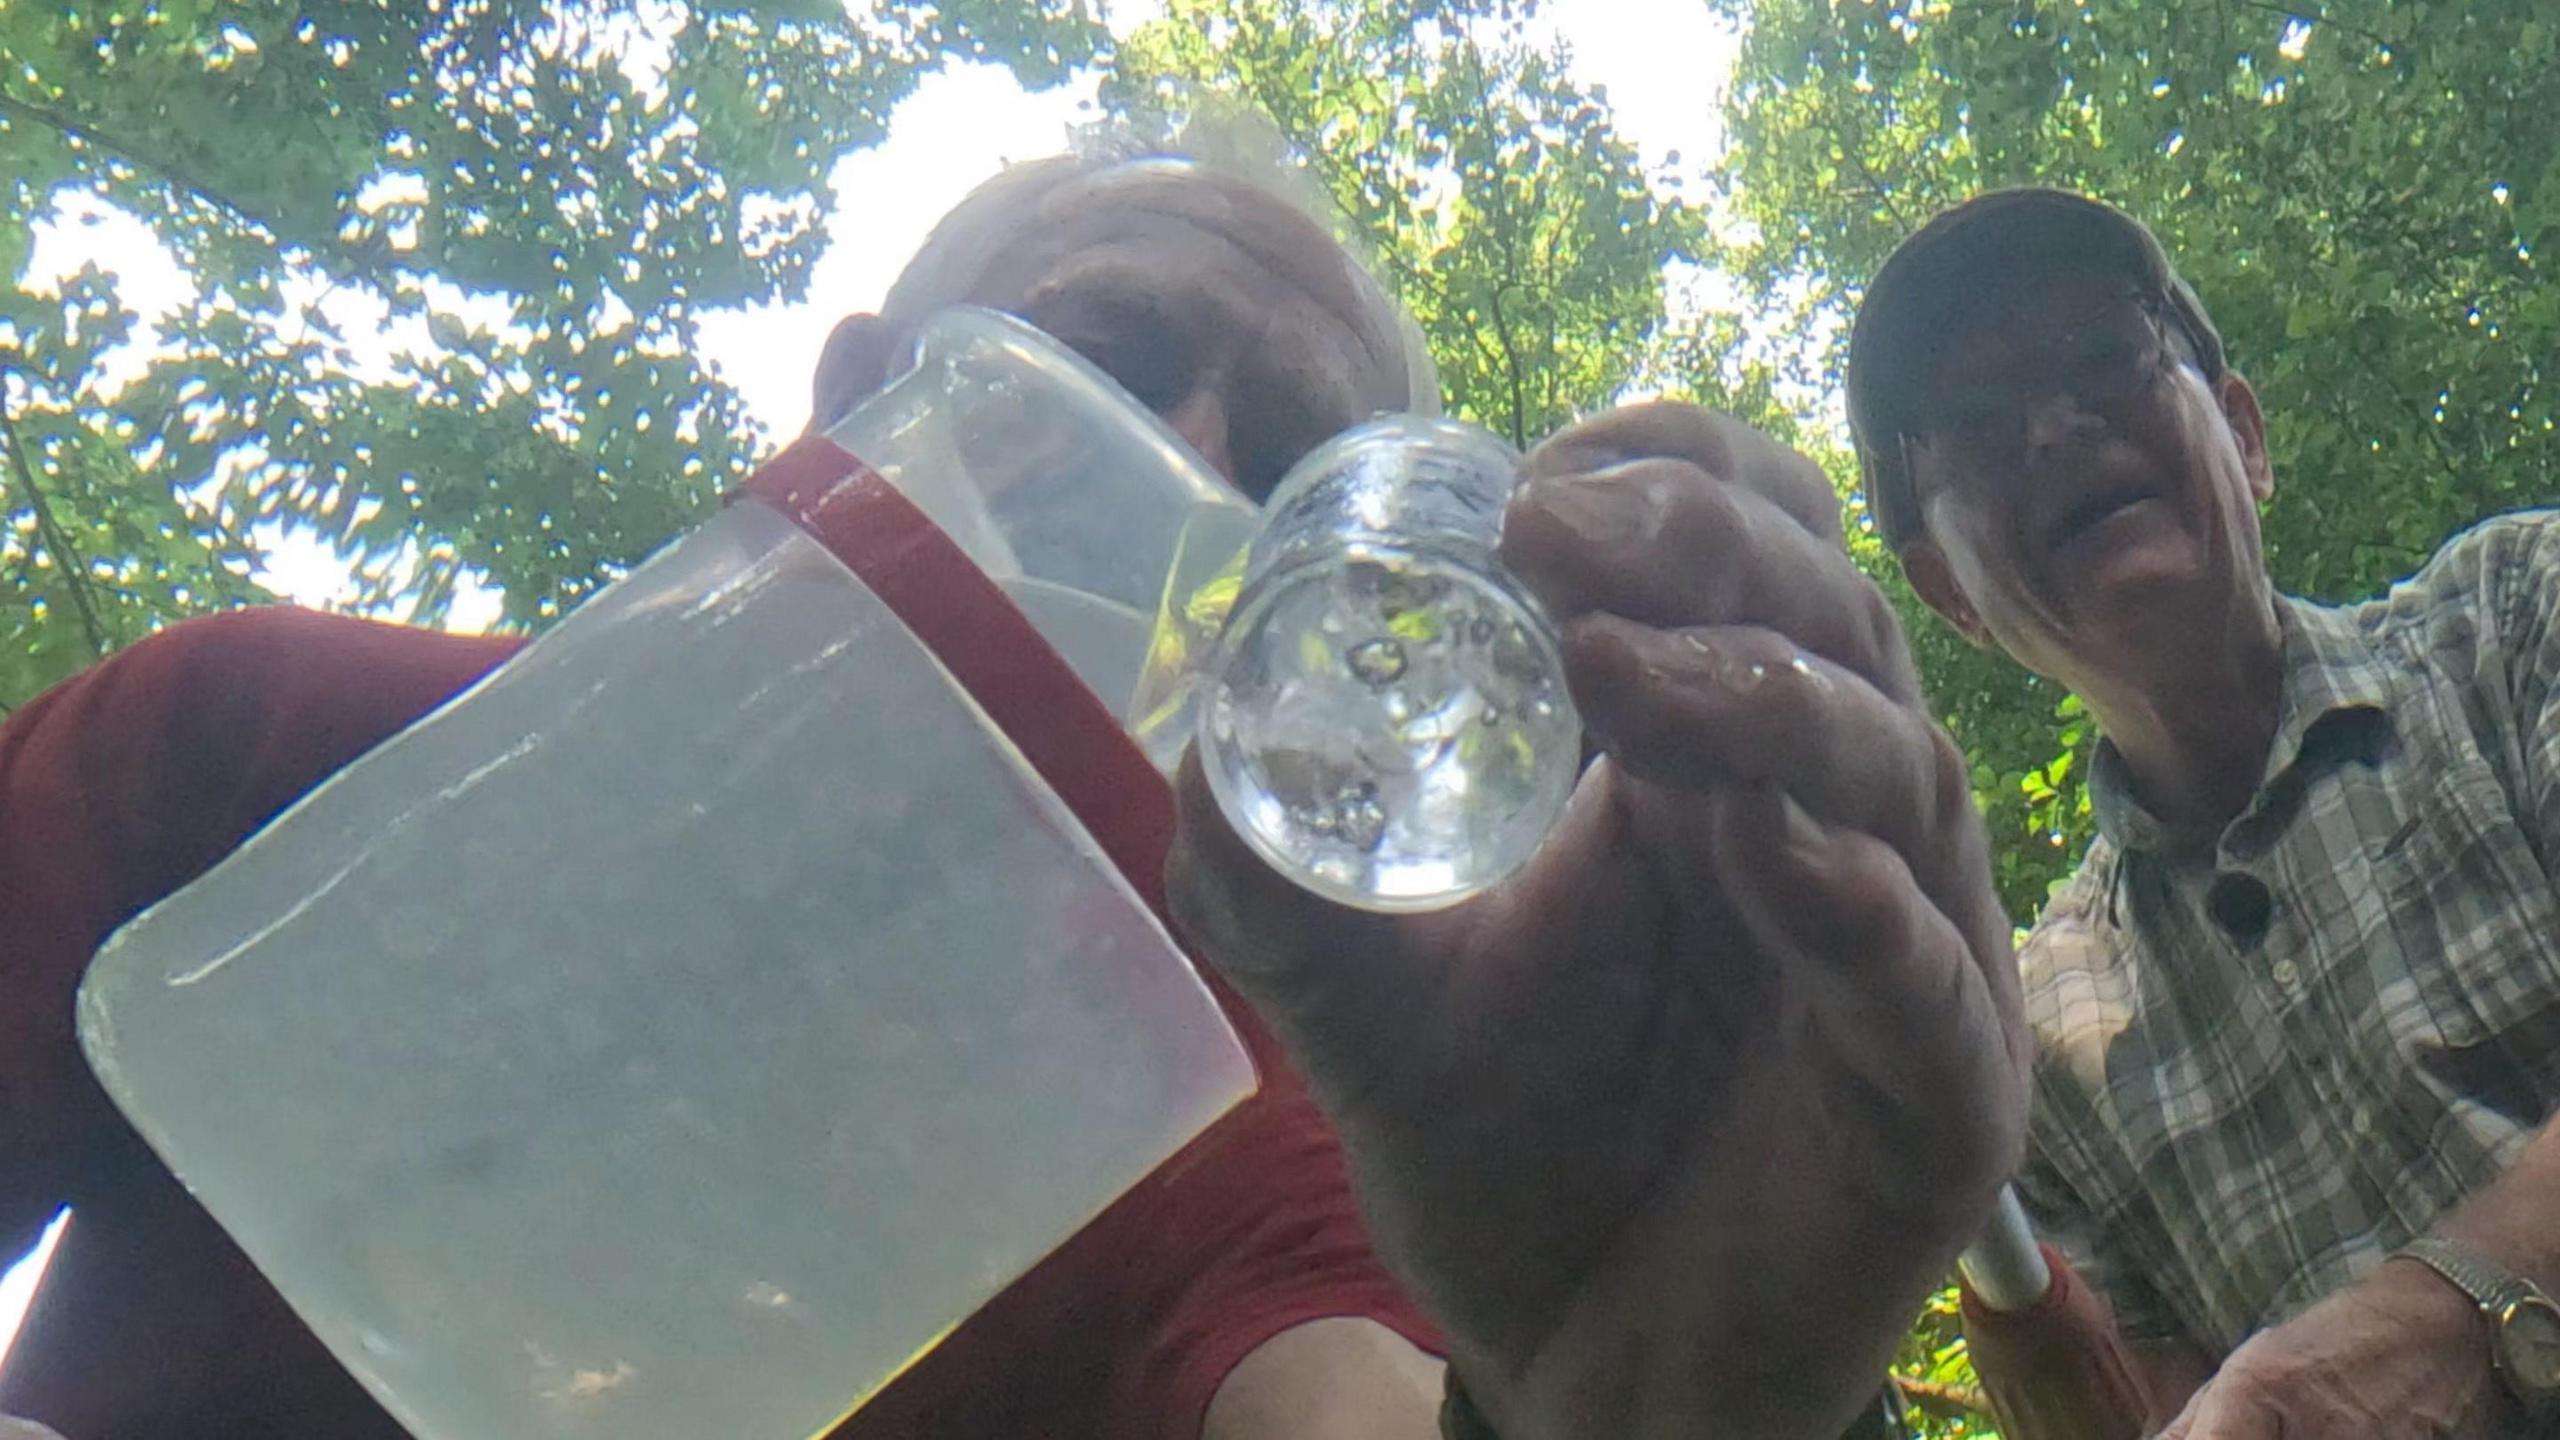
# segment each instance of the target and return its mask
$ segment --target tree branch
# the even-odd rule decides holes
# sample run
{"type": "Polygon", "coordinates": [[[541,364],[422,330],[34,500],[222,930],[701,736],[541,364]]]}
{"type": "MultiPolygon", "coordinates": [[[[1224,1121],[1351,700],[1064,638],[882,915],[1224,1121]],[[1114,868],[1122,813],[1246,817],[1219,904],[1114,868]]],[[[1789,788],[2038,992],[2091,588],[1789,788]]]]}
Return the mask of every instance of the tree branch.
{"type": "MultiPolygon", "coordinates": [[[[1491,198],[1501,200],[1503,275],[1490,289],[1487,302],[1504,358],[1511,412],[1510,438],[1514,446],[1525,450],[1528,446],[1525,383],[1519,346],[1502,304],[1505,291],[1521,287],[1517,226],[1519,221],[1502,189],[1502,178],[1497,168],[1489,187],[1491,198]]],[[[1495,110],[1490,78],[1480,46],[1469,40],[1467,52],[1482,115],[1492,115],[1495,110]]]]}
{"type": "Polygon", "coordinates": [[[151,158],[140,147],[116,137],[91,124],[44,106],[0,92],[0,117],[24,118],[73,140],[111,154],[213,204],[278,238],[275,227],[249,206],[211,186],[177,172],[171,165],[151,158]]]}
{"type": "MultiPolygon", "coordinates": [[[[1457,309],[1451,290],[1445,281],[1394,247],[1380,250],[1376,255],[1398,278],[1437,302],[1443,316],[1454,316],[1457,309]]],[[[1326,193],[1344,219],[1356,228],[1361,220],[1340,198],[1340,186],[1360,183],[1355,168],[1337,161],[1325,148],[1306,144],[1305,149],[1314,168],[1324,180],[1326,193]]],[[[1463,327],[1461,332],[1469,346],[1489,370],[1498,369],[1501,362],[1473,327],[1463,327]]]]}
{"type": "Polygon", "coordinates": [[[2406,51],[2411,47],[2405,42],[2388,39],[2375,32],[2334,19],[2325,13],[2325,6],[2308,13],[2294,7],[2271,0],[2236,0],[2246,8],[2282,16],[2288,20],[2311,26],[2327,25],[2343,34],[2362,39],[2377,47],[2397,52],[2406,51]]]}
{"type": "Polygon", "coordinates": [[[1897,1376],[1892,1381],[1912,1408],[1940,1419],[1991,1418],[1992,1412],[1987,1397],[1978,1389],[1897,1376]]]}
{"type": "MultiPolygon", "coordinates": [[[[140,146],[55,109],[18,98],[0,90],[0,118],[22,118],[101,151],[223,211],[279,244],[301,250],[335,285],[341,278],[333,268],[318,263],[322,248],[290,241],[276,222],[227,192],[184,172],[171,163],[154,158],[140,146]]],[[[354,273],[378,285],[386,285],[382,267],[339,245],[330,252],[347,261],[354,273]]]]}
{"type": "Polygon", "coordinates": [[[72,538],[57,520],[28,460],[25,445],[6,407],[5,391],[0,389],[0,442],[5,442],[18,484],[24,489],[36,519],[40,541],[54,552],[95,659],[104,657],[109,647],[105,629],[91,591],[86,562],[72,538]]]}
{"type": "Polygon", "coordinates": [[[1844,157],[1856,171],[1897,229],[1907,234],[1915,228],[1896,201],[1890,190],[1870,166],[1856,135],[1845,135],[1833,128],[1830,136],[1841,145],[1844,157]]]}

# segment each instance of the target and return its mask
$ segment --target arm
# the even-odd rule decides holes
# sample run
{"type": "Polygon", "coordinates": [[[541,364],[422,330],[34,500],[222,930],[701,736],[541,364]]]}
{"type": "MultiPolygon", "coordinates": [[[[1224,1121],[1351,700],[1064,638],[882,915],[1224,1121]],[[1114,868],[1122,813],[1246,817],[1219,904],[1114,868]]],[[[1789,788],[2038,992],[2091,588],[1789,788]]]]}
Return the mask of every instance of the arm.
{"type": "Polygon", "coordinates": [[[1451,1366],[1501,1436],[1746,1434],[1829,1440],[1866,1405],[1913,1313],[1984,1223],[2023,1146],[2025,1041],[2014,967],[1961,757],[1928,718],[1894,614],[1841,548],[1837,497],[1817,468],[1731,421],[1681,406],[1636,406],[1558,437],[1531,459],[1507,519],[1503,556],[1560,621],[1573,700],[1601,751],[1540,855],[1506,885],[1440,914],[1392,917],[1328,908],[1268,870],[1226,826],[1191,763],[1169,887],[1184,929],[1270,1021],[1339,1130],[1382,1254],[1451,1338],[1451,1366]]]}
{"type": "Polygon", "coordinates": [[[1443,1364],[1388,1328],[1363,1318],[1332,1318],[1297,1326],[1260,1345],[1225,1379],[1208,1411],[1202,1440],[1437,1440],[1443,1364]]]}
{"type": "Polygon", "coordinates": [[[160,1165],[91,1077],[72,1032],[72,998],[97,944],[138,910],[185,885],[305,790],[495,665],[511,643],[436,635],[278,607],[188,622],[141,642],[22,708],[0,732],[0,1055],[0,1239],[19,1242],[67,1200],[78,1212],[0,1385],[0,1408],[42,1420],[72,1435],[395,1434],[399,1432],[303,1328],[219,1228],[160,1165]]]}
{"type": "MultiPolygon", "coordinates": [[[[2432,1421],[2431,1435],[2484,1436],[2527,1433],[2520,1409],[2494,1374],[2489,1331],[2470,1298],[2421,1263],[2394,1260],[2243,1346],[2230,1357],[2164,1435],[2181,1440],[2251,1440],[2280,1433],[2408,1433],[2412,1420],[2432,1421]]],[[[2458,659],[2479,677],[2481,713],[2497,715],[2508,732],[2497,737],[2523,764],[2510,783],[2513,807],[2553,884],[2560,885],[2560,518],[2547,514],[2495,518],[2452,542],[2425,573],[2467,600],[2470,624],[2455,631],[2478,650],[2458,659]]],[[[2428,1227],[2538,1284],[2560,1294],[2560,1126],[2546,1121],[2502,1174],[2428,1227]]]]}
{"type": "Polygon", "coordinates": [[[1386,1327],[1363,1319],[1338,1318],[1312,1322],[1287,1331],[1256,1349],[1224,1382],[1208,1413],[1202,1440],[1438,1440],[1445,1364],[1386,1327]]]}

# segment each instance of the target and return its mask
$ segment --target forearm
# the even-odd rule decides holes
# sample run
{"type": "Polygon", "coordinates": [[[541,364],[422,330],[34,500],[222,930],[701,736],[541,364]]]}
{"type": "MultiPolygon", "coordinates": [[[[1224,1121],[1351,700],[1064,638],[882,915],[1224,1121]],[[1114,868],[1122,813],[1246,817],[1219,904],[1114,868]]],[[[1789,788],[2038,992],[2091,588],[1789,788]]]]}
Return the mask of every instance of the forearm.
{"type": "Polygon", "coordinates": [[[1201,1440],[1436,1440],[1443,1367],[1440,1362],[1384,1326],[1367,1319],[1342,1316],[1293,1327],[1259,1346],[1222,1383],[1206,1415],[1201,1440]]]}
{"type": "Polygon", "coordinates": [[[2432,1229],[2532,1279],[2547,1292],[2560,1297],[2560,1121],[2544,1124],[2502,1176],[2438,1220],[2432,1229]]]}

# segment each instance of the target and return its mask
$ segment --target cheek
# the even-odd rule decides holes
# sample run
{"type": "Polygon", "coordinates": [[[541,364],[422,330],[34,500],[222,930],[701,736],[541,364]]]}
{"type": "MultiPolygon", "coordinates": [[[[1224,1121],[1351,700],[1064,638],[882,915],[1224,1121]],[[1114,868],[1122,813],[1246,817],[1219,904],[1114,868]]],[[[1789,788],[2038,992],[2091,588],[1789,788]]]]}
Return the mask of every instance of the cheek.
{"type": "Polygon", "coordinates": [[[1277,343],[1260,347],[1229,379],[1228,418],[1239,483],[1258,498],[1267,494],[1291,465],[1317,446],[1388,406],[1368,403],[1376,392],[1335,348],[1321,345],[1277,343]]]}
{"type": "Polygon", "coordinates": [[[1989,608],[1997,599],[2015,588],[2014,578],[2020,566],[2011,529],[1982,512],[1970,501],[1941,497],[1930,505],[1924,519],[1930,535],[1936,540],[1953,577],[1979,611],[1989,608]]]}
{"type": "Polygon", "coordinates": [[[1997,531],[1986,543],[1979,520],[1958,520],[1951,506],[1942,504],[1934,509],[1929,521],[1949,570],[1992,640],[2013,657],[2032,666],[2036,655],[2047,648],[2044,638],[2052,628],[2047,619],[2048,607],[2038,602],[2027,586],[2023,560],[2010,555],[2008,531],[1997,531]]]}

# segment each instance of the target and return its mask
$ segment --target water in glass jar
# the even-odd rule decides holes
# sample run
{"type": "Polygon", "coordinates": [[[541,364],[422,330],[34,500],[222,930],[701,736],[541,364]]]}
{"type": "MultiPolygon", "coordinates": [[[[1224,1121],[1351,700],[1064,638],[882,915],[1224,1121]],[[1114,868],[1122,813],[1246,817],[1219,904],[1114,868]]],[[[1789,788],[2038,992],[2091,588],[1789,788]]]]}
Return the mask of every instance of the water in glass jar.
{"type": "Polygon", "coordinates": [[[1502,509],[1514,482],[1514,456],[1493,437],[1444,421],[1396,417],[1356,430],[1310,457],[1274,493],[1202,712],[1202,752],[1212,786],[1230,820],[1267,860],[1303,885],[1340,902],[1377,911],[1443,907],[1497,882],[1527,861],[1560,811],[1578,773],[1581,729],[1565,692],[1555,636],[1542,611],[1493,558],[1502,509]]]}

